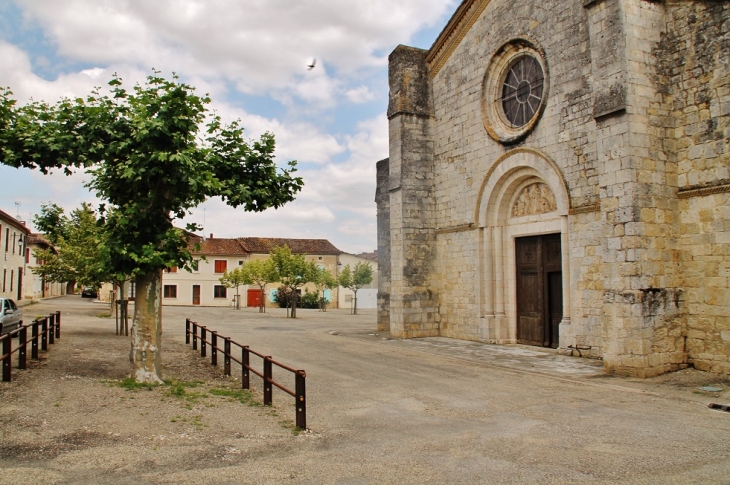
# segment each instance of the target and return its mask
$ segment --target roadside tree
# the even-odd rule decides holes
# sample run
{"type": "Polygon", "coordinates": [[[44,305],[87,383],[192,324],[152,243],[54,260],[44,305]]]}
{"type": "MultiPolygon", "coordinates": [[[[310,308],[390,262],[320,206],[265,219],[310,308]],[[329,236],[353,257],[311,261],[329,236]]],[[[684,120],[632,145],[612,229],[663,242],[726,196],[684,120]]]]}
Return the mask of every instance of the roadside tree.
{"type": "Polygon", "coordinates": [[[354,292],[354,299],[353,314],[357,314],[357,291],[361,288],[371,283],[373,279],[373,272],[370,263],[358,262],[352,271],[349,264],[343,268],[339,275],[338,280],[340,286],[350,289],[354,292]]]}
{"type": "Polygon", "coordinates": [[[259,306],[259,313],[265,313],[266,291],[266,286],[270,283],[278,281],[278,277],[273,260],[269,258],[265,260],[252,260],[244,263],[240,268],[244,276],[244,284],[250,284],[258,286],[260,291],[259,306]]]}
{"type": "Polygon", "coordinates": [[[248,284],[244,273],[241,267],[238,267],[230,271],[224,271],[223,276],[219,278],[219,281],[225,286],[229,288],[235,288],[236,292],[235,307],[236,309],[240,309],[240,300],[239,289],[241,285],[248,284]]]}
{"type": "Polygon", "coordinates": [[[42,204],[40,213],[33,218],[34,226],[44,234],[52,247],[33,250],[34,258],[44,263],[31,268],[32,272],[42,277],[44,281],[49,281],[61,283],[74,282],[80,286],[88,286],[98,290],[102,283],[110,280],[109,266],[102,254],[102,249],[105,243],[106,234],[102,219],[100,220],[91,205],[84,203],[79,208],[72,210],[69,217],[64,214],[64,209],[54,204],[42,204]]]}
{"type": "Polygon", "coordinates": [[[313,281],[321,295],[318,301],[320,311],[325,312],[328,301],[325,297],[326,290],[332,290],[338,286],[338,281],[329,271],[324,268],[316,267],[313,281]]]}
{"type": "MultiPolygon", "coordinates": [[[[14,167],[38,168],[43,174],[58,168],[69,174],[76,168],[85,168],[91,179],[88,186],[113,209],[106,213],[107,238],[102,251],[117,279],[130,275],[137,285],[130,357],[134,377],[138,382],[161,383],[161,271],[177,267],[192,271],[198,266],[188,247],[189,235],[173,226],[173,220],[182,218],[193,208],[210,197],[221,197],[228,205],[256,212],[291,201],[303,185],[302,179],[294,176],[296,161],[281,170],[274,162],[275,137],[268,132],[257,140],[245,141],[238,120],[226,126],[218,116],[208,116],[209,97],[195,95],[193,87],[179,81],[176,75],[169,81],[155,71],[143,85],[136,85],[129,93],[116,75],[109,83],[110,95],[96,90],[84,99],[63,99],[53,106],[37,101],[18,107],[7,89],[0,89],[0,163],[14,167]]],[[[186,228],[192,232],[201,228],[189,223],[186,228]]]]}
{"type": "Polygon", "coordinates": [[[296,318],[296,313],[298,290],[308,283],[314,281],[317,268],[314,263],[306,261],[304,254],[292,254],[291,250],[288,246],[274,247],[270,254],[270,258],[273,262],[276,276],[276,280],[282,284],[290,294],[290,312],[288,312],[291,318],[296,318]]]}

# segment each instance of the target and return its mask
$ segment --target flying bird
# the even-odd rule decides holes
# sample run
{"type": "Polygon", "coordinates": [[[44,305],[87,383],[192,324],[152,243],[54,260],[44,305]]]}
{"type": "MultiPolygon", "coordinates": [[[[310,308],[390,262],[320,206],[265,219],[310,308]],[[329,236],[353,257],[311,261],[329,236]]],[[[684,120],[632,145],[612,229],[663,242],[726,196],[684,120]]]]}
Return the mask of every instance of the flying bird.
{"type": "Polygon", "coordinates": [[[316,58],[312,58],[311,62],[308,64],[307,69],[307,70],[311,70],[316,66],[316,62],[317,62],[316,58]]]}

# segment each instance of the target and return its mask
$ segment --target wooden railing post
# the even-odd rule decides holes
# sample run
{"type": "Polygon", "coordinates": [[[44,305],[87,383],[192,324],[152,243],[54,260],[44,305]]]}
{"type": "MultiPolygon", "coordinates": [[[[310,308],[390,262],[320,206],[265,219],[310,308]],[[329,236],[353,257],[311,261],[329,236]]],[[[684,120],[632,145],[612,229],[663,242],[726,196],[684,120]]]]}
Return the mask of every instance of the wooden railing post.
{"type": "Polygon", "coordinates": [[[31,357],[34,361],[39,359],[39,344],[38,340],[39,332],[39,320],[33,320],[31,330],[31,336],[32,340],[31,347],[31,357]]]}
{"type": "Polygon", "coordinates": [[[305,384],[306,372],[303,370],[298,370],[295,375],[295,386],[296,426],[302,429],[307,429],[306,418],[306,395],[305,384]]]}
{"type": "Polygon", "coordinates": [[[242,377],[241,381],[243,389],[250,390],[250,375],[249,368],[250,362],[249,346],[242,346],[242,377]]]}
{"type": "Polygon", "coordinates": [[[273,379],[273,369],[271,360],[271,356],[265,356],[263,361],[264,365],[264,376],[263,380],[264,396],[264,405],[272,405],[273,389],[271,382],[273,379]]]}
{"type": "Polygon", "coordinates": [[[51,313],[48,317],[49,321],[50,319],[49,328],[49,332],[48,343],[52,345],[55,343],[55,315],[51,313]]]}
{"type": "Polygon", "coordinates": [[[27,354],[27,327],[21,324],[19,335],[18,350],[19,356],[18,361],[20,369],[26,369],[27,354]]]}
{"type": "Polygon", "coordinates": [[[185,336],[186,342],[185,340],[186,345],[190,344],[190,319],[188,318],[186,318],[185,325],[185,336]]]}
{"type": "Polygon", "coordinates": [[[192,349],[196,351],[198,347],[197,342],[198,338],[197,333],[198,329],[197,322],[191,322],[192,324],[192,349]]]}
{"type": "Polygon", "coordinates": [[[225,337],[224,344],[224,375],[229,376],[231,375],[231,340],[229,337],[225,337]]]}
{"type": "Polygon", "coordinates": [[[211,362],[212,366],[217,367],[217,339],[218,335],[216,331],[212,331],[211,333],[212,337],[211,346],[211,362]]]}
{"type": "Polygon", "coordinates": [[[12,339],[8,334],[3,342],[2,349],[3,356],[5,356],[2,363],[2,380],[6,382],[11,382],[11,371],[12,343],[12,339]]]}
{"type": "Polygon", "coordinates": [[[44,351],[44,352],[48,350],[48,340],[47,336],[48,332],[48,317],[44,317],[41,324],[41,350],[44,351]]]}
{"type": "Polygon", "coordinates": [[[207,357],[206,343],[205,339],[206,335],[206,327],[204,326],[200,326],[201,342],[200,341],[201,353],[201,357],[207,357]]]}
{"type": "Polygon", "coordinates": [[[61,326],[61,313],[62,312],[58,311],[55,314],[55,337],[56,339],[60,339],[61,326]]]}

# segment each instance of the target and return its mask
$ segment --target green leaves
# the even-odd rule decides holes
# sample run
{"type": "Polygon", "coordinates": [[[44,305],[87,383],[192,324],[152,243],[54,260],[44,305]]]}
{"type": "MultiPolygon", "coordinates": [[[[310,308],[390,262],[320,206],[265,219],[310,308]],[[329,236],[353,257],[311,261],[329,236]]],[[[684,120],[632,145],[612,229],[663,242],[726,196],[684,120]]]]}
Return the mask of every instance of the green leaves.
{"type": "Polygon", "coordinates": [[[302,179],[291,175],[297,170],[293,161],[279,169],[274,162],[275,139],[269,132],[256,141],[244,141],[243,130],[237,121],[226,126],[217,115],[207,122],[209,97],[196,95],[193,87],[181,82],[176,75],[167,80],[154,70],[143,85],[135,85],[131,91],[124,90],[122,79],[115,74],[109,82],[110,96],[94,91],[84,99],[62,99],[54,105],[36,101],[18,108],[9,89],[0,89],[0,163],[11,166],[38,169],[44,173],[59,167],[69,174],[76,168],[85,168],[91,176],[88,186],[113,209],[106,218],[108,236],[103,249],[114,274],[132,276],[175,266],[188,269],[196,264],[188,249],[188,236],[173,227],[174,219],[184,217],[188,211],[210,197],[220,197],[233,207],[242,207],[247,211],[260,211],[292,201],[303,185],[302,179]]]}
{"type": "Polygon", "coordinates": [[[357,262],[353,271],[349,264],[344,267],[339,274],[338,281],[339,285],[352,290],[355,292],[364,286],[370,284],[373,279],[373,271],[370,263],[357,262]]]}
{"type": "Polygon", "coordinates": [[[85,202],[81,207],[72,211],[70,217],[66,216],[61,208],[54,204],[42,205],[41,214],[34,218],[34,223],[39,230],[45,233],[47,238],[54,247],[46,249],[38,249],[34,251],[35,259],[43,263],[32,268],[33,273],[40,275],[49,281],[62,282],[76,281],[80,286],[90,286],[98,288],[102,282],[109,280],[111,267],[104,251],[107,234],[102,221],[97,219],[97,213],[85,202]]]}

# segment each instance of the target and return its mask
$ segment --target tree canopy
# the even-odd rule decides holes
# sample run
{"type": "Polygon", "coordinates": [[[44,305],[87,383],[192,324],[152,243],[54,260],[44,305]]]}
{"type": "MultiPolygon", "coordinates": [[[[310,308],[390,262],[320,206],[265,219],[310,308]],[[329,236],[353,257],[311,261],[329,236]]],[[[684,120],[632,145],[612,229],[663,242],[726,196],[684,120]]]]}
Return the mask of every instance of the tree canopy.
{"type": "Polygon", "coordinates": [[[41,276],[46,280],[60,283],[75,282],[79,285],[97,288],[110,277],[108,260],[102,256],[102,249],[105,243],[106,231],[93,208],[85,203],[71,212],[70,217],[65,215],[63,209],[55,204],[42,204],[41,213],[34,217],[33,222],[37,229],[45,234],[52,247],[33,250],[36,260],[43,263],[32,268],[32,272],[41,276]]]}
{"type": "MultiPolygon", "coordinates": [[[[140,381],[159,382],[161,325],[161,269],[177,267],[194,270],[196,263],[189,250],[187,232],[173,227],[173,220],[184,217],[189,210],[210,197],[221,197],[228,205],[256,212],[292,201],[303,185],[302,179],[294,176],[296,162],[290,161],[281,169],[274,161],[275,137],[268,132],[256,140],[246,141],[238,121],[225,125],[218,116],[208,114],[209,97],[196,95],[193,87],[181,82],[177,76],[167,79],[154,70],[144,84],[135,85],[129,92],[116,74],[110,81],[108,95],[97,89],[85,98],[63,99],[53,105],[36,101],[18,107],[9,89],[0,89],[0,163],[13,167],[37,169],[44,173],[59,168],[70,174],[76,168],[85,168],[92,177],[88,185],[112,210],[100,207],[107,230],[104,254],[118,280],[128,275],[135,278],[137,287],[134,324],[132,328],[134,375],[140,381]]],[[[199,229],[194,225],[187,225],[188,230],[199,229]]]]}
{"type": "Polygon", "coordinates": [[[291,294],[291,318],[296,318],[296,310],[297,290],[307,283],[314,281],[317,269],[315,263],[306,261],[304,254],[292,254],[291,250],[287,245],[273,248],[270,254],[270,258],[273,262],[276,273],[276,281],[279,281],[291,294]]]}
{"type": "Polygon", "coordinates": [[[229,271],[225,270],[223,274],[219,279],[220,283],[229,288],[235,288],[236,292],[236,298],[235,305],[236,309],[240,309],[240,301],[239,290],[240,286],[248,283],[246,276],[240,267],[238,267],[229,271]]]}
{"type": "Polygon", "coordinates": [[[257,285],[260,291],[259,310],[261,313],[265,312],[266,293],[266,288],[267,284],[278,281],[278,276],[274,262],[271,258],[263,260],[252,260],[244,263],[240,268],[244,276],[245,284],[252,284],[257,285]]]}

